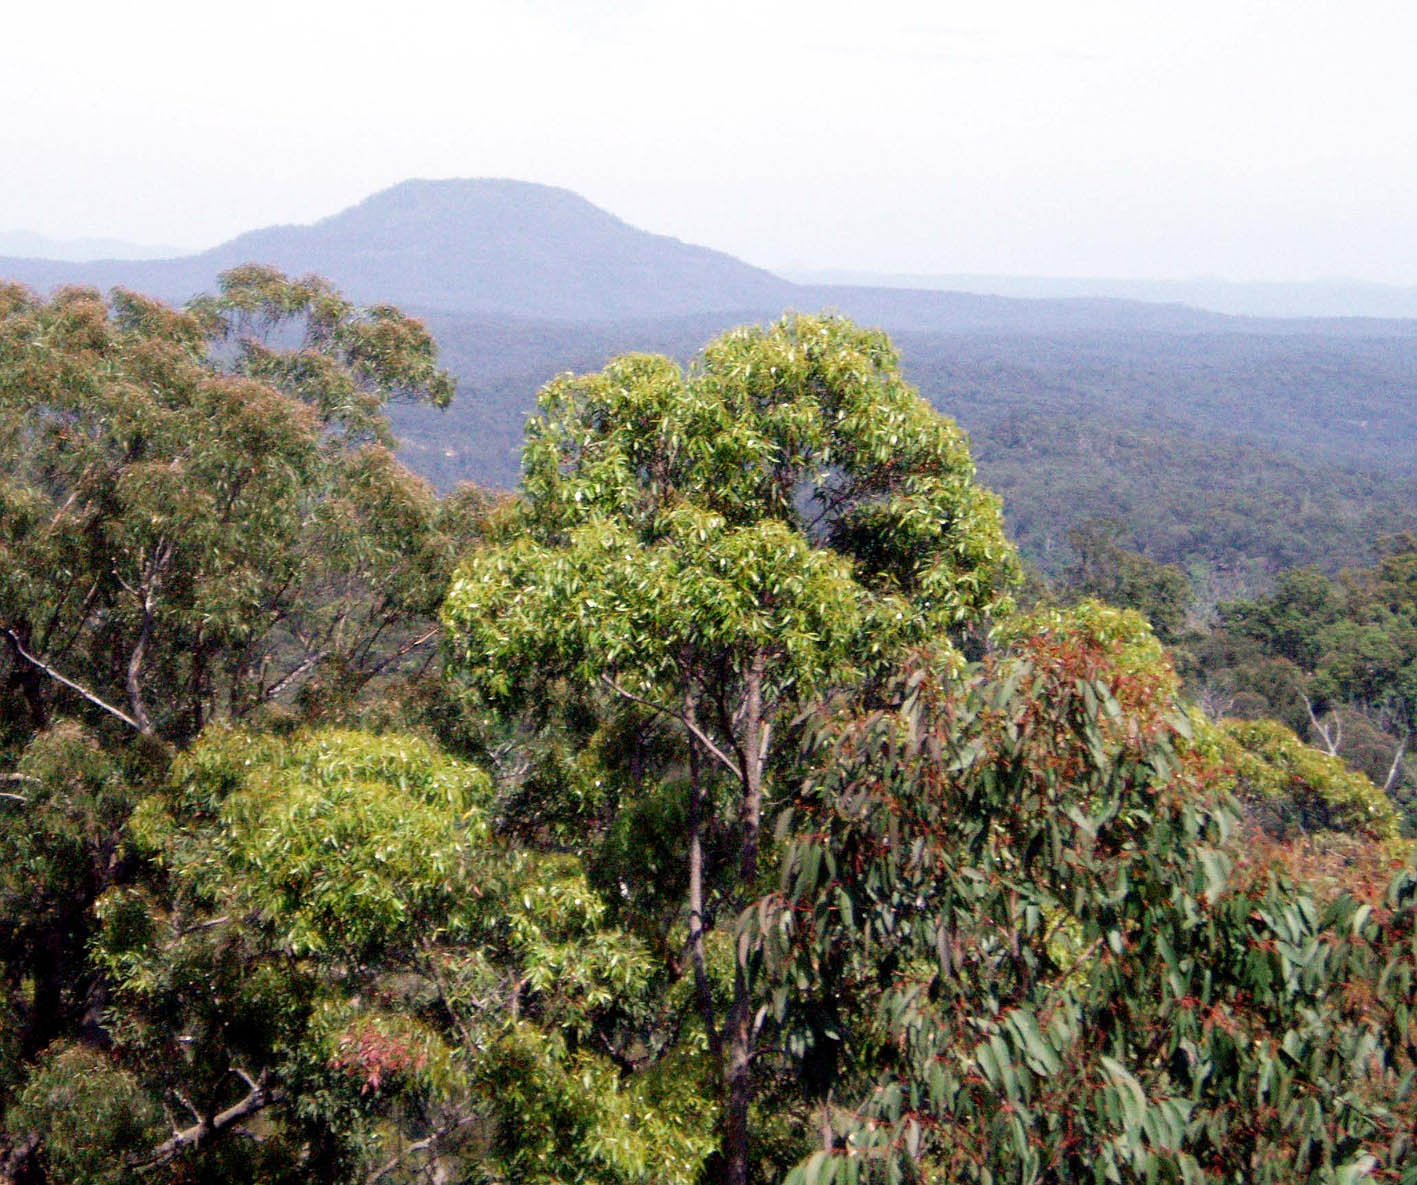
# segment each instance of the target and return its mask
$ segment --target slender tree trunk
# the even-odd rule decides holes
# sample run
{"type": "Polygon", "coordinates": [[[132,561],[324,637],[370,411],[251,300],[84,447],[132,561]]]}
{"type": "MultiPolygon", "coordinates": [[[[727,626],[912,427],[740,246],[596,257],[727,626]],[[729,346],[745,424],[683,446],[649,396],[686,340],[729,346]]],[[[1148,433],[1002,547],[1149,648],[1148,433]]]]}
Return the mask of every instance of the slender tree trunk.
{"type": "Polygon", "coordinates": [[[1394,752],[1394,754],[1383,788],[1384,793],[1391,794],[1394,788],[1401,779],[1402,773],[1402,760],[1409,740],[1408,736],[1403,736],[1394,752]]]}
{"type": "Polygon", "coordinates": [[[142,620],[139,637],[129,660],[126,676],[126,688],[133,717],[142,735],[153,735],[153,729],[143,694],[141,681],[142,667],[154,628],[155,602],[167,567],[173,555],[172,543],[164,539],[155,546],[151,556],[145,565],[142,580],[135,591],[142,613],[142,620]]]}
{"type": "MultiPolygon", "coordinates": [[[[727,1024],[726,1041],[724,1136],[724,1178],[726,1185],[747,1185],[749,1158],[749,1111],[753,1095],[752,1062],[754,1038],[752,1001],[746,966],[740,956],[735,965],[734,997],[727,1024]]],[[[758,653],[751,661],[746,682],[742,741],[739,749],[743,795],[739,815],[739,893],[751,894],[757,879],[762,804],[765,727],[763,716],[763,687],[766,657],[758,653]]]]}
{"type": "Polygon", "coordinates": [[[150,604],[144,604],[144,613],[140,634],[129,661],[126,674],[126,687],[131,711],[140,733],[151,736],[153,729],[142,692],[141,679],[142,666],[153,625],[150,604]]]}
{"type": "MultiPolygon", "coordinates": [[[[690,952],[701,1013],[709,1046],[720,1075],[724,1072],[723,1048],[707,974],[704,947],[704,908],[702,835],[707,805],[702,781],[701,756],[698,740],[691,732],[689,736],[690,791],[688,826],[689,832],[689,850],[688,919],[690,952]]],[[[685,719],[696,725],[697,698],[691,693],[685,698],[685,719]]]]}

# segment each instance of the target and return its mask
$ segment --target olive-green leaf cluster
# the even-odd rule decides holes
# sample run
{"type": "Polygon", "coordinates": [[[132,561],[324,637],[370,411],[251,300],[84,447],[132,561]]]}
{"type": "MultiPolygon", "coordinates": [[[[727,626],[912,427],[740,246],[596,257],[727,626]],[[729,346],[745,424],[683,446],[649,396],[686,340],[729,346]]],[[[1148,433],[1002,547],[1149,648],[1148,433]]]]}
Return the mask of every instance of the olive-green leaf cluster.
{"type": "Polygon", "coordinates": [[[181,742],[192,738],[211,717],[245,715],[323,672],[355,688],[415,652],[428,655],[429,623],[456,553],[470,537],[464,504],[446,504],[391,459],[383,403],[394,395],[445,403],[452,390],[425,329],[389,308],[357,311],[321,281],[291,281],[268,269],[244,268],[225,276],[222,293],[181,312],[133,293],[70,289],[45,300],[17,287],[0,288],[0,634],[5,726],[14,742],[63,713],[181,742]]]}
{"type": "Polygon", "coordinates": [[[751,928],[775,972],[771,1001],[799,1061],[834,1067],[819,1090],[824,1142],[790,1177],[800,1183],[875,1181],[1322,1182],[1410,1174],[1417,1103],[1412,1017],[1417,874],[1409,866],[1389,885],[1343,893],[1327,905],[1265,860],[1261,849],[1236,847],[1240,815],[1223,799],[1169,696],[1170,673],[1129,670],[1126,640],[1098,631],[1091,611],[1079,622],[1024,637],[959,683],[920,666],[901,680],[894,705],[874,712],[844,708],[815,734],[815,772],[780,825],[786,849],[780,894],[764,899],[751,928]]]}

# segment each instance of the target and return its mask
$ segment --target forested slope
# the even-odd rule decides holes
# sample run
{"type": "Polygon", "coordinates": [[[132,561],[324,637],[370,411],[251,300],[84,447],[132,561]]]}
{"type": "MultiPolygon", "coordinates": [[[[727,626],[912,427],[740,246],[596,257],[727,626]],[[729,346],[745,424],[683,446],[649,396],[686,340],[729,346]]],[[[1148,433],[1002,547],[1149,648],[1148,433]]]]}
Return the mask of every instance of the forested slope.
{"type": "Polygon", "coordinates": [[[521,430],[541,385],[561,370],[590,371],[623,350],[662,352],[686,361],[704,340],[734,324],[770,319],[786,309],[833,309],[896,334],[909,376],[935,406],[956,418],[975,440],[984,479],[1007,493],[1012,530],[1029,560],[1049,571],[1069,528],[1101,515],[1125,520],[1134,544],[1156,558],[1184,563],[1209,588],[1255,587],[1294,562],[1333,568],[1370,559],[1369,539],[1414,524],[1413,476],[1417,442],[1417,321],[1266,319],[1224,316],[1178,305],[1102,299],[1025,299],[958,292],[794,284],[720,253],[638,230],[565,190],[510,181],[407,181],[314,224],[256,230],[199,255],[173,260],[76,264],[0,259],[0,274],[45,289],[61,283],[121,284],[177,301],[211,288],[220,269],[251,260],[327,275],[361,300],[391,300],[417,312],[435,331],[463,393],[450,417],[415,409],[395,410],[406,462],[445,489],[466,480],[508,489],[518,482],[521,430]]]}
{"type": "MultiPolygon", "coordinates": [[[[1056,575],[1068,530],[1095,517],[1125,521],[1134,545],[1158,560],[1182,563],[1219,596],[1261,587],[1281,568],[1308,563],[1331,569],[1372,560],[1371,541],[1417,524],[1417,345],[1403,337],[1359,337],[1081,333],[1049,335],[914,334],[899,337],[906,372],[935,406],[958,420],[973,440],[982,480],[1003,493],[1011,532],[1028,559],[1056,575]]],[[[406,461],[445,488],[464,478],[509,489],[518,479],[520,426],[533,409],[536,389],[560,370],[585,371],[623,350],[653,350],[686,359],[719,324],[713,316],[601,326],[470,318],[426,314],[462,387],[458,408],[444,419],[414,408],[395,410],[406,461]]]]}
{"type": "MultiPolygon", "coordinates": [[[[385,410],[395,401],[447,407],[452,385],[425,327],[386,304],[361,309],[324,284],[246,267],[184,312],[132,294],[0,292],[0,1178],[7,1185],[585,1182],[591,1185],[1070,1182],[1305,1185],[1413,1179],[1417,1078],[1412,1032],[1417,866],[1385,794],[1276,722],[1216,720],[1178,701],[1178,674],[1143,618],[1088,598],[1019,611],[1020,563],[960,429],[916,395],[887,336],[838,317],[790,316],[713,338],[690,365],[639,352],[545,386],[525,438],[524,479],[514,501],[466,489],[442,497],[395,460],[385,410]]],[[[1284,650],[1324,729],[1353,701],[1384,728],[1411,728],[1415,564],[1410,546],[1341,588],[1309,573],[1225,617],[1232,639],[1284,650]],[[1355,631],[1391,660],[1378,684],[1346,659],[1355,631]]],[[[1098,586],[1176,588],[1096,533],[1082,543],[1098,586]]],[[[1276,664],[1230,669],[1234,700],[1276,664]]]]}

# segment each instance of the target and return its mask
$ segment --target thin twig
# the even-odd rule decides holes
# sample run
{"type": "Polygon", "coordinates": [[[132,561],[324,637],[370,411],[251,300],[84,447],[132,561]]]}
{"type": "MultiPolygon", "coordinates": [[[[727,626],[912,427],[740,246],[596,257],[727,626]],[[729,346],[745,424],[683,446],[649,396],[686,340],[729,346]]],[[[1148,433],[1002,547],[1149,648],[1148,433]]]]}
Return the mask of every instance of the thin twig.
{"type": "Polygon", "coordinates": [[[372,1173],[366,1179],[366,1185],[374,1185],[396,1169],[410,1156],[417,1153],[434,1149],[439,1141],[461,1129],[479,1120],[481,1116],[474,1113],[464,1116],[452,1123],[409,1145],[405,1149],[372,1173]]]}

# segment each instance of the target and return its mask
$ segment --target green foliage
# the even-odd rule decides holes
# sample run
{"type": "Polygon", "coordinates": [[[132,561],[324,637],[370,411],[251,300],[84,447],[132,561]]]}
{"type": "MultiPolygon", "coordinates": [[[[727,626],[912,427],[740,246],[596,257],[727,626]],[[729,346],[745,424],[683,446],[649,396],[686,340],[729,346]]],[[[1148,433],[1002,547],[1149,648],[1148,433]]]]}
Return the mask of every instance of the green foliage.
{"type": "Polygon", "coordinates": [[[319,280],[290,281],[268,269],[242,268],[225,276],[222,293],[179,312],[135,294],[64,290],[47,302],[13,286],[0,292],[0,643],[6,672],[4,716],[9,727],[44,727],[55,712],[84,715],[178,741],[190,740],[213,715],[246,713],[290,690],[317,668],[340,671],[340,682],[356,688],[426,643],[424,619],[438,601],[454,555],[471,534],[465,505],[440,505],[430,488],[391,461],[383,403],[394,396],[446,403],[452,382],[433,366],[433,343],[421,326],[384,307],[360,313],[319,280]]]}
{"type": "Polygon", "coordinates": [[[22,753],[0,802],[0,968],[4,969],[7,1053],[29,1058],[80,1023],[93,1006],[101,985],[89,966],[87,945],[93,933],[92,904],[120,876],[123,825],[138,795],[131,779],[143,773],[143,761],[130,759],[128,771],[77,725],[64,723],[34,736],[22,753]]]}
{"type": "Polygon", "coordinates": [[[997,636],[1001,642],[1018,647],[1032,648],[1045,642],[1061,640],[1095,649],[1106,656],[1110,668],[1119,676],[1144,682],[1157,699],[1174,697],[1179,690],[1179,682],[1164,648],[1144,616],[1137,610],[1104,603],[1094,599],[1084,599],[1063,608],[1047,607],[1013,615],[1002,624],[997,636]]]}
{"type": "Polygon", "coordinates": [[[80,1046],[59,1045],[48,1051],[5,1116],[5,1127],[12,1132],[41,1133],[41,1156],[50,1179],[72,1185],[111,1185],[132,1179],[123,1167],[132,1150],[158,1142],[162,1133],[161,1114],[134,1077],[100,1052],[80,1046]]]}
{"type": "Polygon", "coordinates": [[[272,927],[275,945],[293,955],[360,961],[370,952],[405,949],[414,942],[436,941],[443,926],[456,926],[459,902],[472,888],[463,875],[470,847],[487,842],[487,826],[480,809],[491,793],[486,775],[443,757],[411,738],[328,731],[306,739],[263,737],[236,732],[208,738],[174,767],[175,815],[190,822],[178,832],[158,801],[150,800],[134,817],[129,830],[137,844],[163,852],[162,862],[170,865],[192,843],[201,844],[202,860],[188,867],[193,896],[272,927]]]}
{"type": "Polygon", "coordinates": [[[1213,783],[1218,791],[1229,793],[1247,805],[1278,838],[1292,838],[1295,832],[1336,831],[1379,840],[1397,837],[1398,821],[1392,802],[1364,774],[1350,771],[1343,761],[1304,744],[1279,722],[1264,720],[1248,721],[1228,720],[1216,726],[1202,726],[1210,741],[1201,743],[1219,760],[1226,772],[1213,783]]]}
{"type": "Polygon", "coordinates": [[[1320,657],[1320,631],[1338,620],[1342,612],[1342,600],[1338,589],[1320,572],[1310,569],[1295,569],[1283,573],[1273,593],[1260,601],[1235,603],[1222,609],[1222,621],[1235,632],[1262,641],[1268,650],[1304,668],[1312,669],[1320,657]]]}
{"type": "MultiPolygon", "coordinates": [[[[398,1181],[436,1161],[478,1179],[564,1179],[569,1167],[602,1163],[596,1182],[649,1181],[657,1142],[685,1181],[709,1150],[690,1105],[700,1073],[692,1058],[664,1062],[655,964],[637,942],[608,925],[607,910],[572,857],[518,851],[495,840],[489,821],[493,792],[488,776],[410,736],[324,730],[279,736],[216,728],[176,761],[168,788],[139,806],[128,827],[131,842],[152,862],[150,875],[99,900],[97,955],[114,988],[111,1029],[151,1098],[202,1100],[228,1108],[261,1091],[262,1174],[326,1172],[332,1180],[360,1180],[388,1160],[398,1181]],[[646,1067],[646,1082],[619,1090],[614,1067],[632,1052],[646,1067]],[[533,1145],[522,1138],[528,1114],[557,1117],[533,1145]]],[[[172,1164],[190,1164],[212,1181],[259,1171],[215,1133],[172,1164]]]]}
{"type": "MultiPolygon", "coordinates": [[[[496,502],[471,490],[442,501],[393,461],[384,407],[393,399],[441,407],[452,392],[424,327],[383,306],[359,311],[321,282],[245,267],[183,313],[135,296],[0,290],[0,575],[0,1175],[28,1182],[511,1182],[891,1181],[1338,1182],[1411,1173],[1417,1094],[1412,1038],[1417,882],[1383,793],[1279,724],[1182,715],[1165,650],[1186,619],[1186,578],[1127,549],[1121,528],[1096,524],[1076,535],[1076,591],[1111,599],[1011,613],[1018,566],[958,429],[915,396],[887,339],[829,316],[725,333],[688,367],[640,354],[547,385],[528,433],[523,499],[496,502]],[[472,545],[443,606],[456,685],[422,670],[455,557],[472,545]]],[[[1401,773],[1417,664],[1417,546],[1398,539],[1370,572],[1288,575],[1273,596],[1225,608],[1224,627],[1182,656],[1217,678],[1206,690],[1314,729],[1339,754],[1401,773]]]]}
{"type": "Polygon", "coordinates": [[[1344,572],[1337,581],[1312,570],[1286,573],[1268,596],[1221,606],[1221,627],[1197,649],[1194,682],[1217,715],[1276,717],[1371,779],[1390,795],[1412,831],[1417,814],[1413,792],[1417,776],[1408,764],[1409,739],[1417,722],[1417,588],[1410,575],[1416,550],[1412,537],[1402,536],[1380,543],[1381,560],[1373,568],[1344,572]]]}
{"type": "Polygon", "coordinates": [[[766,330],[738,330],[710,346],[688,376],[667,360],[628,355],[599,374],[558,380],[542,392],[542,416],[528,425],[524,538],[473,555],[454,580],[445,614],[459,635],[460,662],[494,695],[510,694],[520,679],[552,669],[573,671],[585,682],[616,671],[640,694],[677,672],[682,647],[725,654],[772,651],[775,683],[804,695],[847,661],[851,640],[869,624],[875,648],[930,639],[935,629],[965,626],[998,606],[1012,576],[1012,556],[1000,529],[997,502],[973,485],[964,437],[928,409],[902,381],[885,338],[830,319],[796,318],[766,330]]]}
{"type": "Polygon", "coordinates": [[[1076,553],[1076,561],[1065,577],[1070,591],[1140,612],[1150,623],[1160,640],[1167,643],[1176,641],[1185,629],[1192,592],[1186,574],[1174,564],[1162,565],[1118,543],[1123,530],[1121,523],[1103,521],[1087,523],[1069,532],[1068,541],[1076,553]]]}
{"type": "Polygon", "coordinates": [[[1237,862],[1236,817],[1206,786],[1186,720],[1170,706],[1166,678],[1141,679],[1118,662],[1125,644],[1103,642],[1086,626],[1028,637],[959,684],[920,667],[903,679],[896,708],[830,715],[814,738],[814,773],[780,827],[787,848],[780,895],[762,904],[752,927],[778,983],[773,1005],[804,1068],[823,1045],[836,1048],[822,1122],[833,1138],[790,1177],[807,1185],[828,1181],[1355,1181],[1373,1169],[1398,1173],[1410,1161],[1416,1083],[1409,1031],[1417,875],[1409,871],[1365,904],[1346,895],[1325,912],[1300,887],[1278,880],[1264,864],[1237,862]],[[1340,967],[1363,965],[1359,1003],[1340,967]]]}
{"type": "Polygon", "coordinates": [[[599,1183],[695,1185],[716,1145],[713,1133],[713,1105],[697,1087],[698,1068],[682,1059],[661,1061],[627,1079],[602,1059],[570,1053],[561,1037],[525,1024],[507,1032],[481,1068],[478,1080],[491,1097],[498,1099],[503,1119],[496,1129],[495,1152],[504,1180],[552,1185],[569,1180],[599,1183]]]}
{"type": "MultiPolygon", "coordinates": [[[[906,385],[887,338],[837,318],[794,316],[766,328],[735,329],[709,344],[687,372],[668,359],[638,354],[615,359],[598,374],[560,377],[541,391],[539,416],[528,425],[521,513],[498,544],[474,552],[454,576],[443,615],[454,641],[453,669],[490,702],[505,709],[529,701],[553,679],[586,694],[600,693],[678,724],[688,747],[685,921],[704,1031],[722,1077],[725,1178],[746,1179],[754,1036],[752,988],[740,959],[727,1008],[712,992],[703,931],[712,925],[716,899],[735,911],[758,886],[761,820],[777,733],[800,705],[836,686],[881,678],[908,648],[928,645],[960,662],[954,643],[987,633],[992,614],[1006,610],[1018,567],[993,497],[975,485],[965,438],[906,385]],[[720,812],[728,816],[719,886],[704,883],[705,838],[717,831],[720,812]],[[731,806],[712,792],[725,773],[735,787],[731,806]]],[[[632,813],[673,807],[672,799],[651,790],[612,835],[622,841],[637,825],[632,813]]],[[[629,892],[641,905],[663,896],[629,892]]]]}

